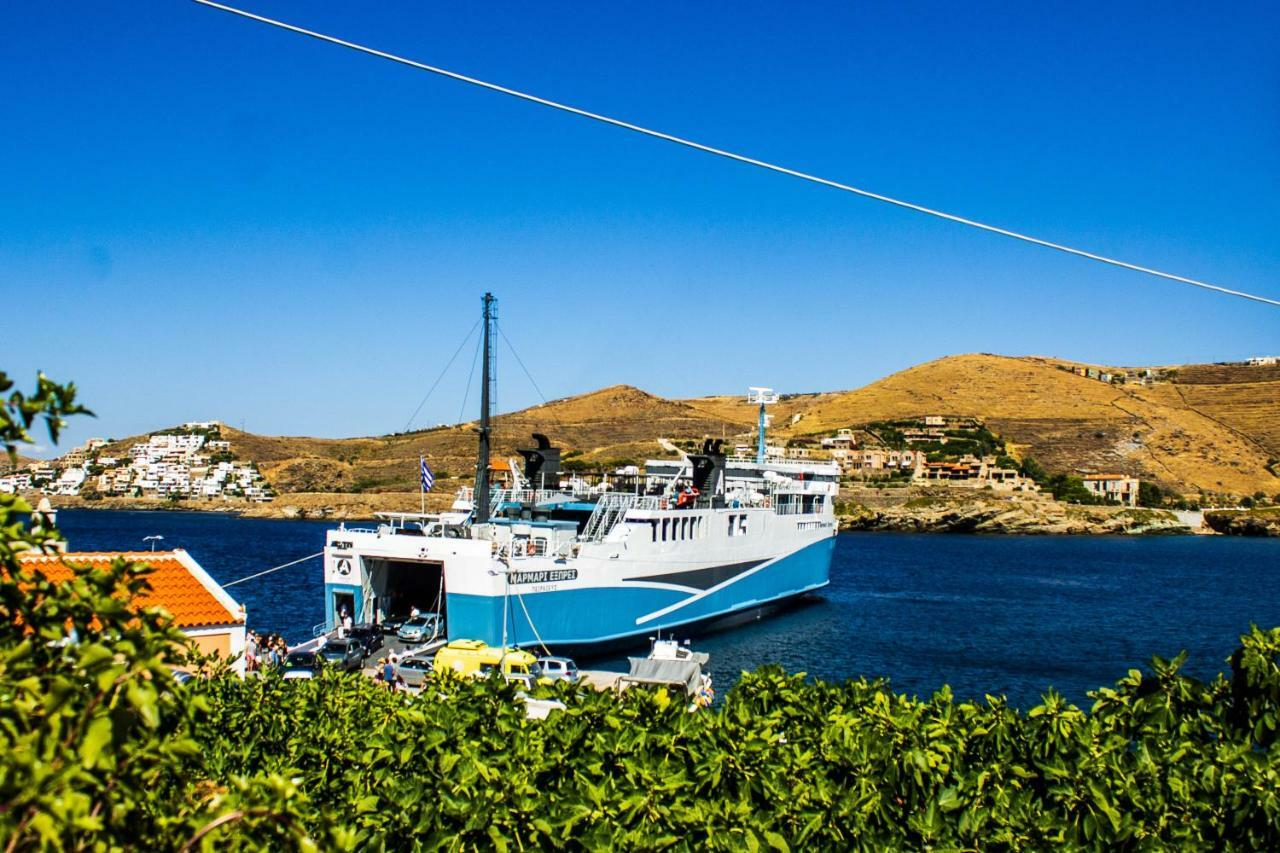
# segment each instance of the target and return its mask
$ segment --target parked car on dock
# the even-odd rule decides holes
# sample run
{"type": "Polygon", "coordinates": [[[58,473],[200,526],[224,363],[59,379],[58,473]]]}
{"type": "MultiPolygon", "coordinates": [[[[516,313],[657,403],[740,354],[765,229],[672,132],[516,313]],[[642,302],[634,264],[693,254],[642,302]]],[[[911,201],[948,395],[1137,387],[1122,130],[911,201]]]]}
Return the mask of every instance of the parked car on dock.
{"type": "Polygon", "coordinates": [[[540,681],[553,681],[562,680],[574,683],[579,680],[579,671],[577,665],[572,659],[563,657],[548,657],[539,657],[535,664],[537,674],[540,681]]]}
{"type": "Polygon", "coordinates": [[[396,635],[403,624],[404,618],[396,616],[387,616],[380,621],[379,626],[383,635],[396,635]]]}
{"type": "Polygon", "coordinates": [[[398,639],[405,642],[425,642],[443,634],[443,619],[438,613],[426,613],[405,621],[401,626],[397,634],[398,639]]]}
{"type": "Polygon", "coordinates": [[[350,639],[338,639],[329,641],[318,651],[325,663],[340,670],[349,671],[358,671],[362,668],[364,655],[362,644],[358,641],[350,639]]]}
{"type": "Polygon", "coordinates": [[[364,657],[367,657],[383,647],[384,643],[381,631],[373,625],[365,623],[353,626],[347,633],[347,637],[362,644],[364,657]]]}
{"type": "Polygon", "coordinates": [[[423,655],[419,656],[411,656],[401,661],[398,665],[398,671],[406,686],[419,687],[429,678],[433,668],[433,656],[423,655]]]}
{"type": "Polygon", "coordinates": [[[282,665],[283,679],[309,679],[315,677],[324,665],[324,658],[315,651],[296,651],[287,655],[282,665]]]}

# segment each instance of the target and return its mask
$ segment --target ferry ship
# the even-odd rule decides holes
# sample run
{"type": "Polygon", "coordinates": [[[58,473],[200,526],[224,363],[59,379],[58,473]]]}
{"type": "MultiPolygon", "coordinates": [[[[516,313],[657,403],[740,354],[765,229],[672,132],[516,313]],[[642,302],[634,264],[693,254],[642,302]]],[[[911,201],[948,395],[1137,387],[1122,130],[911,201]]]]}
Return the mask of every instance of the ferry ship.
{"type": "Polygon", "coordinates": [[[449,513],[384,513],[373,527],[340,527],[327,532],[324,562],[326,630],[348,614],[357,622],[377,623],[402,617],[412,610],[441,613],[450,639],[477,639],[498,646],[585,648],[628,641],[758,610],[827,586],[837,527],[833,509],[840,471],[834,464],[765,458],[767,389],[752,389],[761,408],[757,457],[726,456],[719,440],[704,440],[699,451],[677,460],[655,460],[592,484],[577,478],[562,480],[559,451],[546,436],[534,435],[534,446],[522,451],[523,471],[512,465],[512,483],[491,488],[489,400],[493,296],[484,294],[483,358],[476,486],[461,491],[449,513]]]}

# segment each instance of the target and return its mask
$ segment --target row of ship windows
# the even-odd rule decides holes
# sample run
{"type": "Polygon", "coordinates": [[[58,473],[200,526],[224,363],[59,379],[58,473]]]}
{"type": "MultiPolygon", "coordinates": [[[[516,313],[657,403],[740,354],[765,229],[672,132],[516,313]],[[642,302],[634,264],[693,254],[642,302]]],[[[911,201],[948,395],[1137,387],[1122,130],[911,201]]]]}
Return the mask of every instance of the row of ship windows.
{"type": "MultiPolygon", "coordinates": [[[[687,516],[650,521],[653,542],[680,541],[705,538],[704,516],[687,516]]],[[[745,513],[732,513],[727,516],[727,533],[730,537],[746,535],[748,531],[747,520],[749,516],[745,513]]]]}

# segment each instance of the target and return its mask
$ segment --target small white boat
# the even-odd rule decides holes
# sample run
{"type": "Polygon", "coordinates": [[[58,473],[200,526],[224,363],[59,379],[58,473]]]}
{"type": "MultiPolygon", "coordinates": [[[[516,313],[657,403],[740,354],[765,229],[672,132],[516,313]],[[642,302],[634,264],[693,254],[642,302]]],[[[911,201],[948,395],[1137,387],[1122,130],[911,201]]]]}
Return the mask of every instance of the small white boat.
{"type": "Polygon", "coordinates": [[[690,650],[687,640],[683,645],[675,639],[654,639],[648,657],[630,657],[630,672],[618,680],[619,692],[634,685],[677,687],[686,691],[697,707],[709,706],[714,698],[711,676],[703,670],[709,660],[709,654],[690,650]]]}

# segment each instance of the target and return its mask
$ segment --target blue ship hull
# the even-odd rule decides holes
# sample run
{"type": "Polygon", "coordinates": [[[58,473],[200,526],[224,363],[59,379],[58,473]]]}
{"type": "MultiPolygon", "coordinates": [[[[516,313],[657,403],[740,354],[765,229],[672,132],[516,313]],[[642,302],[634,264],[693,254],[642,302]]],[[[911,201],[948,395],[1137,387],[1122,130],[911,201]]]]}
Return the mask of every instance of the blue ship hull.
{"type": "Polygon", "coordinates": [[[521,594],[513,588],[505,609],[503,597],[447,593],[449,635],[477,639],[496,646],[503,641],[503,617],[506,610],[506,639],[509,645],[583,647],[606,644],[724,617],[783,601],[827,586],[835,538],[825,538],[702,595],[698,590],[685,591],[630,585],[585,588],[521,594]]]}

